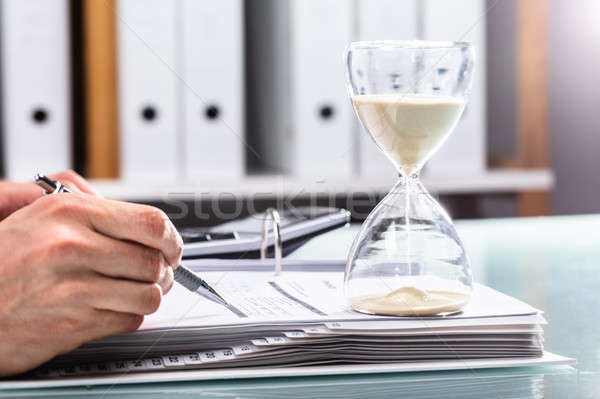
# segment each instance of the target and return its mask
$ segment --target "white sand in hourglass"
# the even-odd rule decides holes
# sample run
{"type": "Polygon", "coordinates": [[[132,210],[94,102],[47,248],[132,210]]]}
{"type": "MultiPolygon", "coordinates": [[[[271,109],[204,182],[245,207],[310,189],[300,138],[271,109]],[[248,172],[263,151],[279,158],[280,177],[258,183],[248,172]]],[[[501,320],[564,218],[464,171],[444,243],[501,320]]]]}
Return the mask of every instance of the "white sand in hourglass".
{"type": "Polygon", "coordinates": [[[452,312],[459,310],[469,301],[469,296],[461,293],[449,291],[435,290],[423,290],[411,285],[398,288],[391,292],[383,295],[369,295],[361,297],[352,298],[351,302],[353,307],[364,312],[387,315],[410,316],[418,316],[452,312]]]}
{"type": "Polygon", "coordinates": [[[357,95],[352,97],[353,104],[363,125],[379,146],[405,175],[409,175],[418,171],[431,153],[440,145],[459,119],[465,104],[463,99],[456,97],[415,94],[376,94],[372,95],[357,95]]]}

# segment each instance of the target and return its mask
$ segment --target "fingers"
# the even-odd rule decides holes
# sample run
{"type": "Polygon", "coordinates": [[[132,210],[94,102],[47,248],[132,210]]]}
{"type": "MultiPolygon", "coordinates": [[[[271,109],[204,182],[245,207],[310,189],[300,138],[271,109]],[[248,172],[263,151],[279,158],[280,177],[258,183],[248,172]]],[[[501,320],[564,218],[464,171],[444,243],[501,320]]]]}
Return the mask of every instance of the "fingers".
{"type": "Polygon", "coordinates": [[[50,242],[44,249],[51,254],[53,259],[61,259],[64,270],[79,271],[83,268],[106,277],[158,284],[164,293],[168,292],[173,284],[173,272],[170,265],[178,266],[183,246],[178,233],[162,211],[152,207],[107,200],[83,194],[74,194],[47,195],[28,210],[36,217],[49,217],[58,219],[46,233],[46,237],[50,242]],[[166,256],[172,257],[170,262],[166,256]]]}
{"type": "Polygon", "coordinates": [[[163,293],[167,293],[170,289],[173,283],[173,270],[168,264],[163,254],[160,250],[152,248],[133,242],[116,240],[100,234],[94,233],[91,239],[95,244],[94,256],[89,258],[88,266],[97,273],[109,277],[136,280],[142,282],[157,283],[161,286],[163,293]]]}
{"type": "Polygon", "coordinates": [[[80,224],[85,224],[89,228],[106,236],[118,239],[131,241],[160,250],[171,267],[176,268],[179,264],[183,250],[183,241],[172,223],[164,212],[157,208],[150,206],[105,199],[84,194],[73,193],[47,196],[37,201],[37,209],[53,214],[63,220],[67,217],[73,218],[80,224]]]}
{"type": "Polygon", "coordinates": [[[102,276],[93,277],[93,282],[89,284],[88,299],[89,305],[96,309],[109,310],[116,312],[143,315],[154,313],[159,308],[163,295],[162,288],[157,284],[115,279],[102,276]]]}
{"type": "Polygon", "coordinates": [[[118,239],[132,241],[160,250],[171,267],[176,268],[179,264],[183,250],[183,242],[179,234],[164,212],[154,207],[118,201],[91,199],[101,208],[101,212],[90,212],[87,216],[93,227],[96,231],[108,236],[118,239]]]}
{"type": "Polygon", "coordinates": [[[126,333],[135,331],[139,328],[145,318],[141,315],[117,312],[109,310],[97,309],[93,309],[91,316],[95,322],[90,335],[86,337],[85,341],[89,340],[101,338],[109,335],[126,333]]]}
{"type": "Polygon", "coordinates": [[[59,181],[74,191],[88,194],[97,196],[101,196],[84,178],[72,170],[69,170],[48,176],[51,178],[59,181]]]}

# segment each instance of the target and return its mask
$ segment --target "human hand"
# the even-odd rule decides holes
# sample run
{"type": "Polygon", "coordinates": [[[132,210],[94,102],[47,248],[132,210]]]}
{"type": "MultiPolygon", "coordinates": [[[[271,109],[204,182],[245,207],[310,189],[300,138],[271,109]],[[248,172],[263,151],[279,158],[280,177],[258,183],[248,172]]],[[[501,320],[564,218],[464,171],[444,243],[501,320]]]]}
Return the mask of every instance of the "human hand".
{"type": "Polygon", "coordinates": [[[57,355],[71,351],[87,341],[113,334],[129,332],[137,329],[143,320],[143,316],[157,310],[163,296],[173,285],[173,269],[179,265],[183,247],[182,240],[172,224],[163,212],[153,207],[109,200],[82,193],[47,195],[12,214],[0,223],[0,329],[2,336],[0,343],[0,376],[20,373],[38,366],[57,355]]]}
{"type": "MultiPolygon", "coordinates": [[[[28,205],[43,195],[43,190],[38,186],[32,182],[0,182],[0,221],[15,211],[23,207],[28,205]]],[[[69,170],[48,176],[54,180],[58,180],[75,192],[80,192],[95,195],[99,195],[86,180],[74,171],[69,170]]]]}

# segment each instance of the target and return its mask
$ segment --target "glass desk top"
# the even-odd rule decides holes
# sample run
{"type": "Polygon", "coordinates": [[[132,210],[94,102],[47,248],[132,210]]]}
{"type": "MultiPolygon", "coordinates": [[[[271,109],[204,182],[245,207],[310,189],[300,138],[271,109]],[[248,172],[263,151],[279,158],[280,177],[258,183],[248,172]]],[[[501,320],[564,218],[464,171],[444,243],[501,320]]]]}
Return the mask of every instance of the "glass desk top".
{"type": "MultiPolygon", "coordinates": [[[[341,376],[302,378],[286,378],[157,384],[125,386],[14,391],[0,391],[0,397],[103,397],[152,398],[177,396],[207,398],[313,398],[317,397],[344,398],[376,397],[449,398],[592,398],[600,396],[600,268],[600,216],[583,216],[457,221],[456,226],[470,256],[475,280],[523,300],[544,311],[549,323],[545,329],[546,347],[549,351],[578,359],[575,367],[556,367],[394,374],[359,376],[341,376]]],[[[344,257],[358,228],[353,225],[326,233],[312,240],[288,257],[299,259],[339,259],[344,257]]]]}

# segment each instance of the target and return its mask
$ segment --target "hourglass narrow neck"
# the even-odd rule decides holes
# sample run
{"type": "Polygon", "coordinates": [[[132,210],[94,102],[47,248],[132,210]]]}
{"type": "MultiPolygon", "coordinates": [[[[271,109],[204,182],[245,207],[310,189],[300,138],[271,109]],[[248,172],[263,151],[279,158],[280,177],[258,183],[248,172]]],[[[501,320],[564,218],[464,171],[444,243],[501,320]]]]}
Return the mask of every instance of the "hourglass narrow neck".
{"type": "Polygon", "coordinates": [[[416,194],[419,193],[425,193],[427,192],[425,188],[420,181],[418,172],[406,176],[402,174],[399,174],[399,178],[394,186],[391,191],[396,193],[408,191],[408,192],[416,194]]]}
{"type": "Polygon", "coordinates": [[[419,172],[415,172],[407,175],[399,174],[399,183],[409,186],[421,186],[419,172]]]}
{"type": "Polygon", "coordinates": [[[407,173],[399,173],[398,176],[401,181],[404,180],[409,184],[409,182],[413,182],[417,183],[420,179],[420,171],[415,171],[417,172],[407,173]]]}

